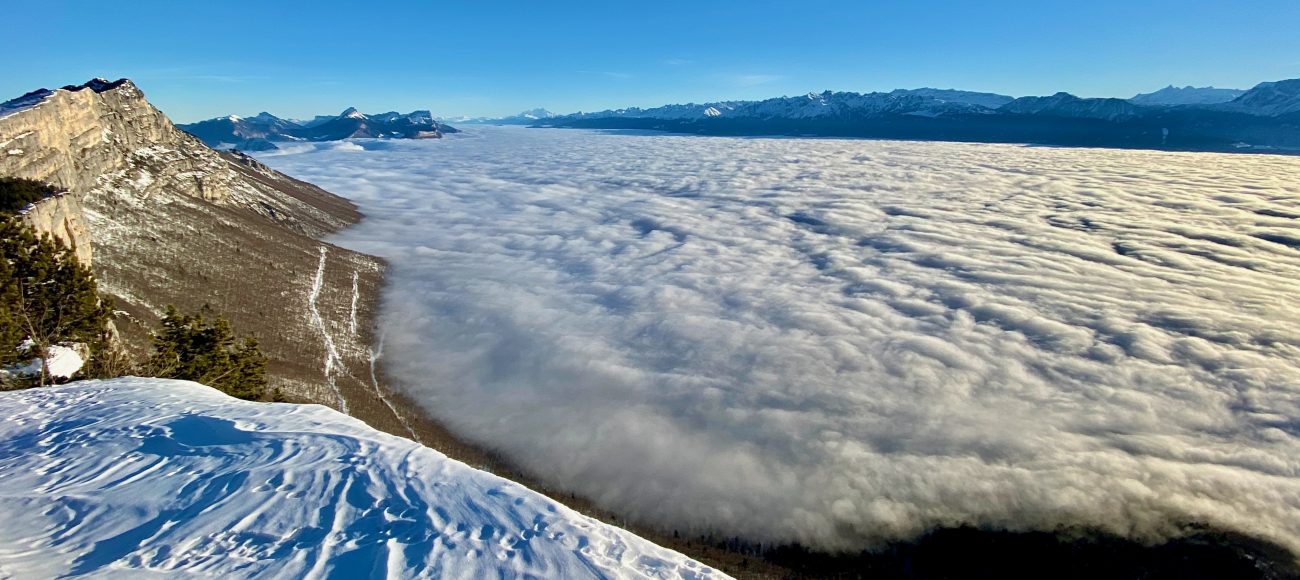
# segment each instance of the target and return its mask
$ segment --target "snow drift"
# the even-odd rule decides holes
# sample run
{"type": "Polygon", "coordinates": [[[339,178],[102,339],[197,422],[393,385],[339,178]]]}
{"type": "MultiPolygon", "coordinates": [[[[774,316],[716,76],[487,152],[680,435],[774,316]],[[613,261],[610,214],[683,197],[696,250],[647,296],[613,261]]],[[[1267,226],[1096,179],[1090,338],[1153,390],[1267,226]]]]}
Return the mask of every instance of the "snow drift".
{"type": "Polygon", "coordinates": [[[359,142],[368,152],[317,151],[265,158],[274,167],[352,197],[368,217],[338,241],[391,260],[385,356],[409,393],[454,430],[503,451],[538,474],[629,515],[669,526],[846,549],[961,523],[1019,530],[1089,526],[1140,539],[1176,534],[1186,521],[1212,524],[1300,547],[1300,181],[1300,158],[878,141],[711,138],[485,128],[440,142],[359,142]]]}
{"type": "Polygon", "coordinates": [[[681,555],[574,512],[516,484],[476,470],[409,441],[381,433],[326,407],[242,402],[198,384],[183,381],[126,378],[0,394],[0,528],[0,578],[44,578],[91,573],[97,577],[137,578],[185,573],[213,577],[444,577],[448,578],[535,577],[711,578],[723,576],[681,555]]]}

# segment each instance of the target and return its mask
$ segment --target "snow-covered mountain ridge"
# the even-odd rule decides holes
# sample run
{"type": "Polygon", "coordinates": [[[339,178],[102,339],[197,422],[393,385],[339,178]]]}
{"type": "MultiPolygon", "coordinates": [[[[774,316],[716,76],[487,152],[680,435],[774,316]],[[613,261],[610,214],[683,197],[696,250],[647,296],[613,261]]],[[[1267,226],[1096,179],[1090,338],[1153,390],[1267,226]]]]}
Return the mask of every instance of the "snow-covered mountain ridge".
{"type": "Polygon", "coordinates": [[[393,111],[376,114],[364,114],[352,106],[335,116],[317,116],[310,120],[299,121],[280,118],[267,112],[250,117],[231,115],[177,126],[199,138],[211,147],[222,149],[234,148],[251,151],[277,149],[276,142],[331,141],[354,138],[390,138],[413,139],[439,138],[445,133],[456,133],[457,129],[437,122],[430,111],[419,110],[404,114],[393,111]]]}
{"type": "Polygon", "coordinates": [[[130,578],[180,574],[230,578],[297,577],[480,578],[484,577],[721,578],[725,575],[622,530],[596,521],[512,482],[472,468],[408,440],[381,433],[348,416],[317,405],[243,403],[197,383],[157,379],[121,378],[0,394],[0,520],[0,578],[42,578],[71,575],[130,578]]]}
{"type": "Polygon", "coordinates": [[[781,97],[757,101],[728,101],[697,104],[669,105],[649,109],[635,108],[619,109],[557,117],[562,120],[572,118],[582,119],[607,117],[648,118],[667,120],[696,119],[706,117],[722,117],[768,119],[797,119],[840,118],[863,115],[899,114],[929,116],[967,112],[986,112],[1012,101],[1012,96],[954,90],[924,88],[913,90],[901,89],[886,93],[865,93],[827,91],[792,97],[781,97]]]}
{"type": "Polygon", "coordinates": [[[728,101],[666,105],[652,108],[625,108],[558,116],[533,122],[537,126],[616,129],[643,129],[714,135],[776,135],[854,137],[951,141],[1033,143],[1058,145],[1195,150],[1300,150],[1300,83],[1299,79],[1260,84],[1248,91],[1225,89],[1168,88],[1129,99],[1083,98],[1063,92],[1048,96],[1011,97],[998,94],[928,88],[867,93],[829,91],[755,101],[728,101]]]}

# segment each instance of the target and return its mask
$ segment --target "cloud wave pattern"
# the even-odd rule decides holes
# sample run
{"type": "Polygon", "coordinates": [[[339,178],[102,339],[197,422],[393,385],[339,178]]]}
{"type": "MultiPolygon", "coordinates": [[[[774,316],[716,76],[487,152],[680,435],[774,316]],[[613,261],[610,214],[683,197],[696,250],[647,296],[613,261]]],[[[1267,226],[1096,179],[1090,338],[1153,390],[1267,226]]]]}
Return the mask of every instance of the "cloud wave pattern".
{"type": "Polygon", "coordinates": [[[539,475],[626,515],[684,531],[710,529],[760,540],[795,541],[830,549],[860,547],[946,525],[973,524],[1021,531],[1079,524],[1147,540],[1172,534],[1185,522],[1208,523],[1300,546],[1300,158],[915,142],[721,138],[486,128],[437,142],[361,141],[361,153],[319,145],[264,159],[271,165],[356,200],[368,218],[337,241],[393,262],[383,321],[389,369],[407,392],[457,432],[499,450],[539,475]]]}

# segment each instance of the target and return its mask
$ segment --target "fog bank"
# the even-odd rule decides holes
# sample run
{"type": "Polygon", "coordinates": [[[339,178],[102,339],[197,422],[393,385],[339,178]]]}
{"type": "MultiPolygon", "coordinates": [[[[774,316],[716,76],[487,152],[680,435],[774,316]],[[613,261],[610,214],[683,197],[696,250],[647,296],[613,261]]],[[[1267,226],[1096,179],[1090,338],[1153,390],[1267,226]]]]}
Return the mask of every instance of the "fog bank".
{"type": "Polygon", "coordinates": [[[937,143],[619,135],[576,131],[482,128],[436,142],[374,141],[306,146],[263,161],[356,201],[368,218],[336,241],[392,262],[383,320],[388,369],[427,411],[459,433],[500,450],[540,476],[627,515],[682,530],[713,529],[760,540],[794,540],[824,548],[850,548],[962,522],[1018,530],[1085,524],[1140,539],[1170,533],[1173,522],[1202,521],[1300,546],[1300,158],[937,143]]]}

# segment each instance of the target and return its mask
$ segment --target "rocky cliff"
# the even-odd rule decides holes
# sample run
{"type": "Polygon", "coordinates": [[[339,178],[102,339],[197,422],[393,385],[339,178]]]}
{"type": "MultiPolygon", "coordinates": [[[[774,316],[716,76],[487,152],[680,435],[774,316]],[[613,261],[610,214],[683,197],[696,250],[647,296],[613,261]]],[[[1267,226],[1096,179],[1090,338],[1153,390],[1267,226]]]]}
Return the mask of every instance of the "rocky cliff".
{"type": "Polygon", "coordinates": [[[222,200],[231,193],[233,176],[215,154],[205,155],[194,139],[176,130],[166,117],[146,101],[137,87],[127,79],[112,82],[97,78],[83,85],[66,87],[53,91],[43,90],[25,95],[22,99],[36,102],[0,118],[0,142],[6,153],[0,160],[0,172],[42,180],[70,190],[86,192],[114,182],[121,182],[143,193],[164,190],[214,201],[222,200]],[[166,172],[157,171],[163,163],[168,166],[166,172]]]}
{"type": "Polygon", "coordinates": [[[361,218],[350,202],[314,186],[292,179],[238,153],[218,153],[173,125],[130,80],[93,80],[83,85],[36,91],[0,105],[0,174],[42,180],[64,188],[68,193],[34,204],[25,215],[29,223],[74,244],[88,262],[94,245],[93,269],[104,293],[114,296],[119,313],[116,323],[127,346],[141,352],[147,349],[149,332],[168,303],[190,311],[206,307],[229,318],[236,331],[256,333],[268,357],[270,381],[293,398],[323,403],[357,415],[381,429],[408,435],[407,421],[397,414],[372,370],[373,317],[384,266],[381,260],[324,243],[320,238],[361,218]]]}
{"type": "Polygon", "coordinates": [[[78,259],[83,264],[93,266],[93,253],[91,237],[84,215],[82,194],[66,192],[35,203],[20,213],[21,219],[38,232],[48,234],[59,240],[68,247],[73,248],[78,259]]]}

